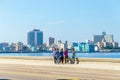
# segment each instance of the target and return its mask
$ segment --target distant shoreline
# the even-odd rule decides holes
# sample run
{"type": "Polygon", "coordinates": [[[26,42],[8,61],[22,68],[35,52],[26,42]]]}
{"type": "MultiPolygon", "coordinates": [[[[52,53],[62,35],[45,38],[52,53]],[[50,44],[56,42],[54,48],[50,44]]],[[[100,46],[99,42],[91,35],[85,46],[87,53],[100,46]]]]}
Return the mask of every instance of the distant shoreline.
{"type": "MultiPolygon", "coordinates": [[[[120,53],[120,51],[103,51],[91,52],[86,52],[76,51],[76,53],[120,53]]],[[[16,52],[0,52],[1,53],[52,53],[52,51],[44,52],[24,52],[18,51],[16,52]]],[[[70,51],[69,53],[71,53],[70,51]]]]}

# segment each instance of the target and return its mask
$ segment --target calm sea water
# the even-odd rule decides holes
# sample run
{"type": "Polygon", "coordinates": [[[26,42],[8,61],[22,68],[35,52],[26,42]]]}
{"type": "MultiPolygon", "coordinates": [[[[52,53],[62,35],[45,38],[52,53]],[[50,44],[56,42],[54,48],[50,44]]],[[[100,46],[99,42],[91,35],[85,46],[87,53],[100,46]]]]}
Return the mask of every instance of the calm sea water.
{"type": "MultiPolygon", "coordinates": [[[[120,58],[120,53],[76,53],[76,56],[80,58],[120,58]]],[[[51,58],[53,54],[51,53],[0,53],[0,56],[51,56],[51,58]]],[[[71,53],[69,53],[69,57],[71,57],[71,53]]]]}

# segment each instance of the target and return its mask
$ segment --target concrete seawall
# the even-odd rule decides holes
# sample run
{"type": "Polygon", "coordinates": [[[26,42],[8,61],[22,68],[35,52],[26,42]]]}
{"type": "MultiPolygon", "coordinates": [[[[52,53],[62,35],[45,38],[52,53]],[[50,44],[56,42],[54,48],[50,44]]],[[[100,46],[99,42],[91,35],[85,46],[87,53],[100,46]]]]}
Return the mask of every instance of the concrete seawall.
{"type": "MultiPolygon", "coordinates": [[[[116,63],[120,63],[120,58],[79,58],[79,61],[82,62],[109,62],[116,63]]],[[[53,60],[53,58],[51,57],[38,57],[24,56],[0,56],[0,59],[16,59],[29,60],[46,60],[44,61],[49,60],[53,60]]]]}

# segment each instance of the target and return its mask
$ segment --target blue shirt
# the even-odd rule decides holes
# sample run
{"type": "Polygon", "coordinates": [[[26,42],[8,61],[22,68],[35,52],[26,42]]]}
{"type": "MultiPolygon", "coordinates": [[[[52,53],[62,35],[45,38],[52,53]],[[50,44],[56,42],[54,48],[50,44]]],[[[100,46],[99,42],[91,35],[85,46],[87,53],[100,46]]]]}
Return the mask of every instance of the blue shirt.
{"type": "Polygon", "coordinates": [[[61,58],[62,57],[64,57],[64,52],[62,50],[60,53],[61,58]]]}

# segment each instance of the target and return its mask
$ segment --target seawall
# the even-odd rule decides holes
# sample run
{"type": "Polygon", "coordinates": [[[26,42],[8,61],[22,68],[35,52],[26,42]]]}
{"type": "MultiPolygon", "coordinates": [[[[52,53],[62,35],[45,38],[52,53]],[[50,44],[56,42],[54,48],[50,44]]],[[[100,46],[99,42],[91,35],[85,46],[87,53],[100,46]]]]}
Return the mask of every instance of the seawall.
{"type": "MultiPolygon", "coordinates": [[[[116,63],[120,63],[120,58],[79,58],[79,61],[82,62],[109,62],[116,63]]],[[[38,57],[24,56],[0,56],[0,59],[16,59],[29,60],[46,60],[44,61],[49,60],[53,60],[53,58],[51,57],[38,57]]]]}

